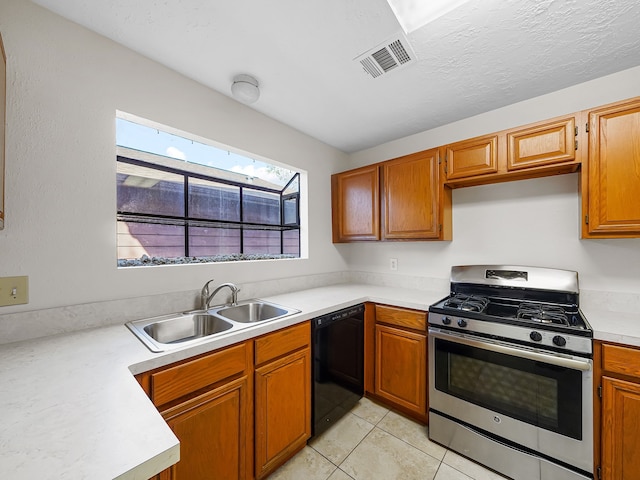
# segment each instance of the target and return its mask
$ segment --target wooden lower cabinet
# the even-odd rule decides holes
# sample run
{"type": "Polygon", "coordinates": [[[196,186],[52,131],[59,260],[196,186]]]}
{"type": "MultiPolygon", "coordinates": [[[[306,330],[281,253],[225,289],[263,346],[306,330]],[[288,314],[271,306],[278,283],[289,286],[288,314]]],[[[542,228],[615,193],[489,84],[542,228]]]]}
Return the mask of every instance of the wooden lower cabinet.
{"type": "Polygon", "coordinates": [[[427,352],[426,313],[401,308],[376,305],[376,313],[374,359],[374,396],[379,399],[423,422],[427,422],[427,352]]]}
{"type": "Polygon", "coordinates": [[[240,480],[265,478],[305,446],[311,434],[311,323],[307,321],[257,338],[137,375],[136,378],[180,441],[180,461],[156,476],[154,480],[240,480]]]}
{"type": "Polygon", "coordinates": [[[255,456],[257,478],[262,478],[271,472],[304,446],[311,433],[310,428],[311,419],[310,410],[310,396],[310,350],[306,349],[300,352],[289,355],[282,359],[259,368],[255,371],[256,407],[255,419],[256,423],[255,456]]]}
{"type": "Polygon", "coordinates": [[[596,425],[596,432],[600,431],[600,438],[595,437],[596,451],[596,470],[599,456],[600,478],[604,480],[627,480],[640,478],[640,406],[640,348],[614,344],[595,342],[594,351],[594,358],[597,363],[595,370],[597,377],[596,387],[601,391],[600,413],[595,422],[600,421],[600,425],[596,425]]]}
{"type": "Polygon", "coordinates": [[[138,380],[180,442],[180,458],[179,462],[157,475],[155,480],[243,480],[253,478],[253,394],[252,369],[253,341],[247,341],[138,375],[138,380]]]}
{"type": "Polygon", "coordinates": [[[249,380],[246,376],[173,407],[161,413],[180,441],[180,461],[159,475],[158,480],[203,480],[220,479],[237,480],[252,478],[248,468],[248,458],[251,454],[249,439],[250,415],[249,400],[249,380]]]}
{"type": "Polygon", "coordinates": [[[602,384],[602,478],[609,480],[625,480],[640,477],[640,380],[636,383],[603,376],[602,384]]]}
{"type": "Polygon", "coordinates": [[[308,322],[256,339],[256,360],[263,363],[255,369],[255,465],[256,479],[264,478],[303,448],[311,434],[311,372],[310,323],[308,322]]]}
{"type": "Polygon", "coordinates": [[[426,335],[420,334],[382,325],[376,325],[376,355],[375,394],[386,399],[392,403],[401,406],[418,414],[426,416],[426,335]]]}

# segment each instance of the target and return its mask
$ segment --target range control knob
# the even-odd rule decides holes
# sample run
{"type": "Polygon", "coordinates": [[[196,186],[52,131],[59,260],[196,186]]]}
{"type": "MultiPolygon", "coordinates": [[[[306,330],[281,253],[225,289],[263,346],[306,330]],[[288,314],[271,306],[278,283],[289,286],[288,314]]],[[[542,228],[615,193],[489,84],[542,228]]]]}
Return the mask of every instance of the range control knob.
{"type": "Polygon", "coordinates": [[[451,323],[451,319],[448,317],[446,316],[442,318],[442,324],[446,325],[450,325],[451,323]]]}
{"type": "Polygon", "coordinates": [[[467,321],[463,319],[458,319],[458,321],[457,323],[459,327],[463,328],[467,326],[467,321]]]}
{"type": "Polygon", "coordinates": [[[536,342],[538,342],[542,340],[542,336],[539,332],[535,331],[532,331],[529,336],[530,336],[530,339],[536,342]]]}
{"type": "Polygon", "coordinates": [[[552,340],[554,345],[561,347],[564,347],[566,344],[566,340],[564,337],[557,335],[558,336],[554,336],[552,340]]]}

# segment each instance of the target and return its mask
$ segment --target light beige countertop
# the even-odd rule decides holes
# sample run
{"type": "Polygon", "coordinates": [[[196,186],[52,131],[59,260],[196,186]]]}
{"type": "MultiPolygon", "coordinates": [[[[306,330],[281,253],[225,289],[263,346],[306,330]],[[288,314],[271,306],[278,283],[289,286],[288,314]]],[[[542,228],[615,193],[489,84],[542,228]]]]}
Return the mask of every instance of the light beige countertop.
{"type": "MultiPolygon", "coordinates": [[[[250,327],[231,334],[221,334],[207,342],[164,353],[152,353],[123,325],[96,328],[0,346],[0,478],[13,480],[52,479],[128,479],[145,480],[179,460],[179,442],[132,375],[277,330],[364,301],[369,301],[423,310],[445,296],[448,292],[433,292],[364,284],[340,284],[331,286],[266,297],[268,301],[301,310],[299,314],[250,327]]],[[[595,338],[640,346],[640,315],[593,311],[584,312],[595,331],[595,338]]]]}
{"type": "Polygon", "coordinates": [[[594,330],[594,339],[640,347],[640,312],[617,312],[593,309],[581,310],[594,330]]]}
{"type": "Polygon", "coordinates": [[[109,326],[9,344],[0,346],[0,478],[14,480],[79,479],[128,479],[145,480],[179,460],[179,442],[135,379],[134,374],[271,332],[362,301],[372,301],[425,310],[445,294],[368,285],[340,285],[263,298],[269,301],[302,310],[299,314],[247,328],[230,335],[222,334],[205,343],[165,353],[152,353],[123,325],[109,326]]]}

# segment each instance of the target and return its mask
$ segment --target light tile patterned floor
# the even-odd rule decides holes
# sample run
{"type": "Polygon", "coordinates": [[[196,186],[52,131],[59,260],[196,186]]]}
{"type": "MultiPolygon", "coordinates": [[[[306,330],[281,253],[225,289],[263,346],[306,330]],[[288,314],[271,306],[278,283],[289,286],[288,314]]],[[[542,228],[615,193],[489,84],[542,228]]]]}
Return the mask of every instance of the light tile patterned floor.
{"type": "Polygon", "coordinates": [[[270,476],[269,480],[445,480],[505,480],[504,478],[430,441],[425,427],[379,405],[363,397],[354,409],[323,434],[313,440],[297,455],[270,476]]]}

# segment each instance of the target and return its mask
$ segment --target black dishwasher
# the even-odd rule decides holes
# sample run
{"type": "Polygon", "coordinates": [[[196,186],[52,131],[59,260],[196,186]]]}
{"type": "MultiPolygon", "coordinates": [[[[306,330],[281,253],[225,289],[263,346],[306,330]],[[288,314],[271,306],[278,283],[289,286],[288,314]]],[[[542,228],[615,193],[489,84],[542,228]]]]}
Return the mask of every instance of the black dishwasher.
{"type": "Polygon", "coordinates": [[[364,305],[360,304],[312,319],[313,389],[313,409],[312,432],[313,438],[325,431],[352,408],[364,394],[364,305]]]}

